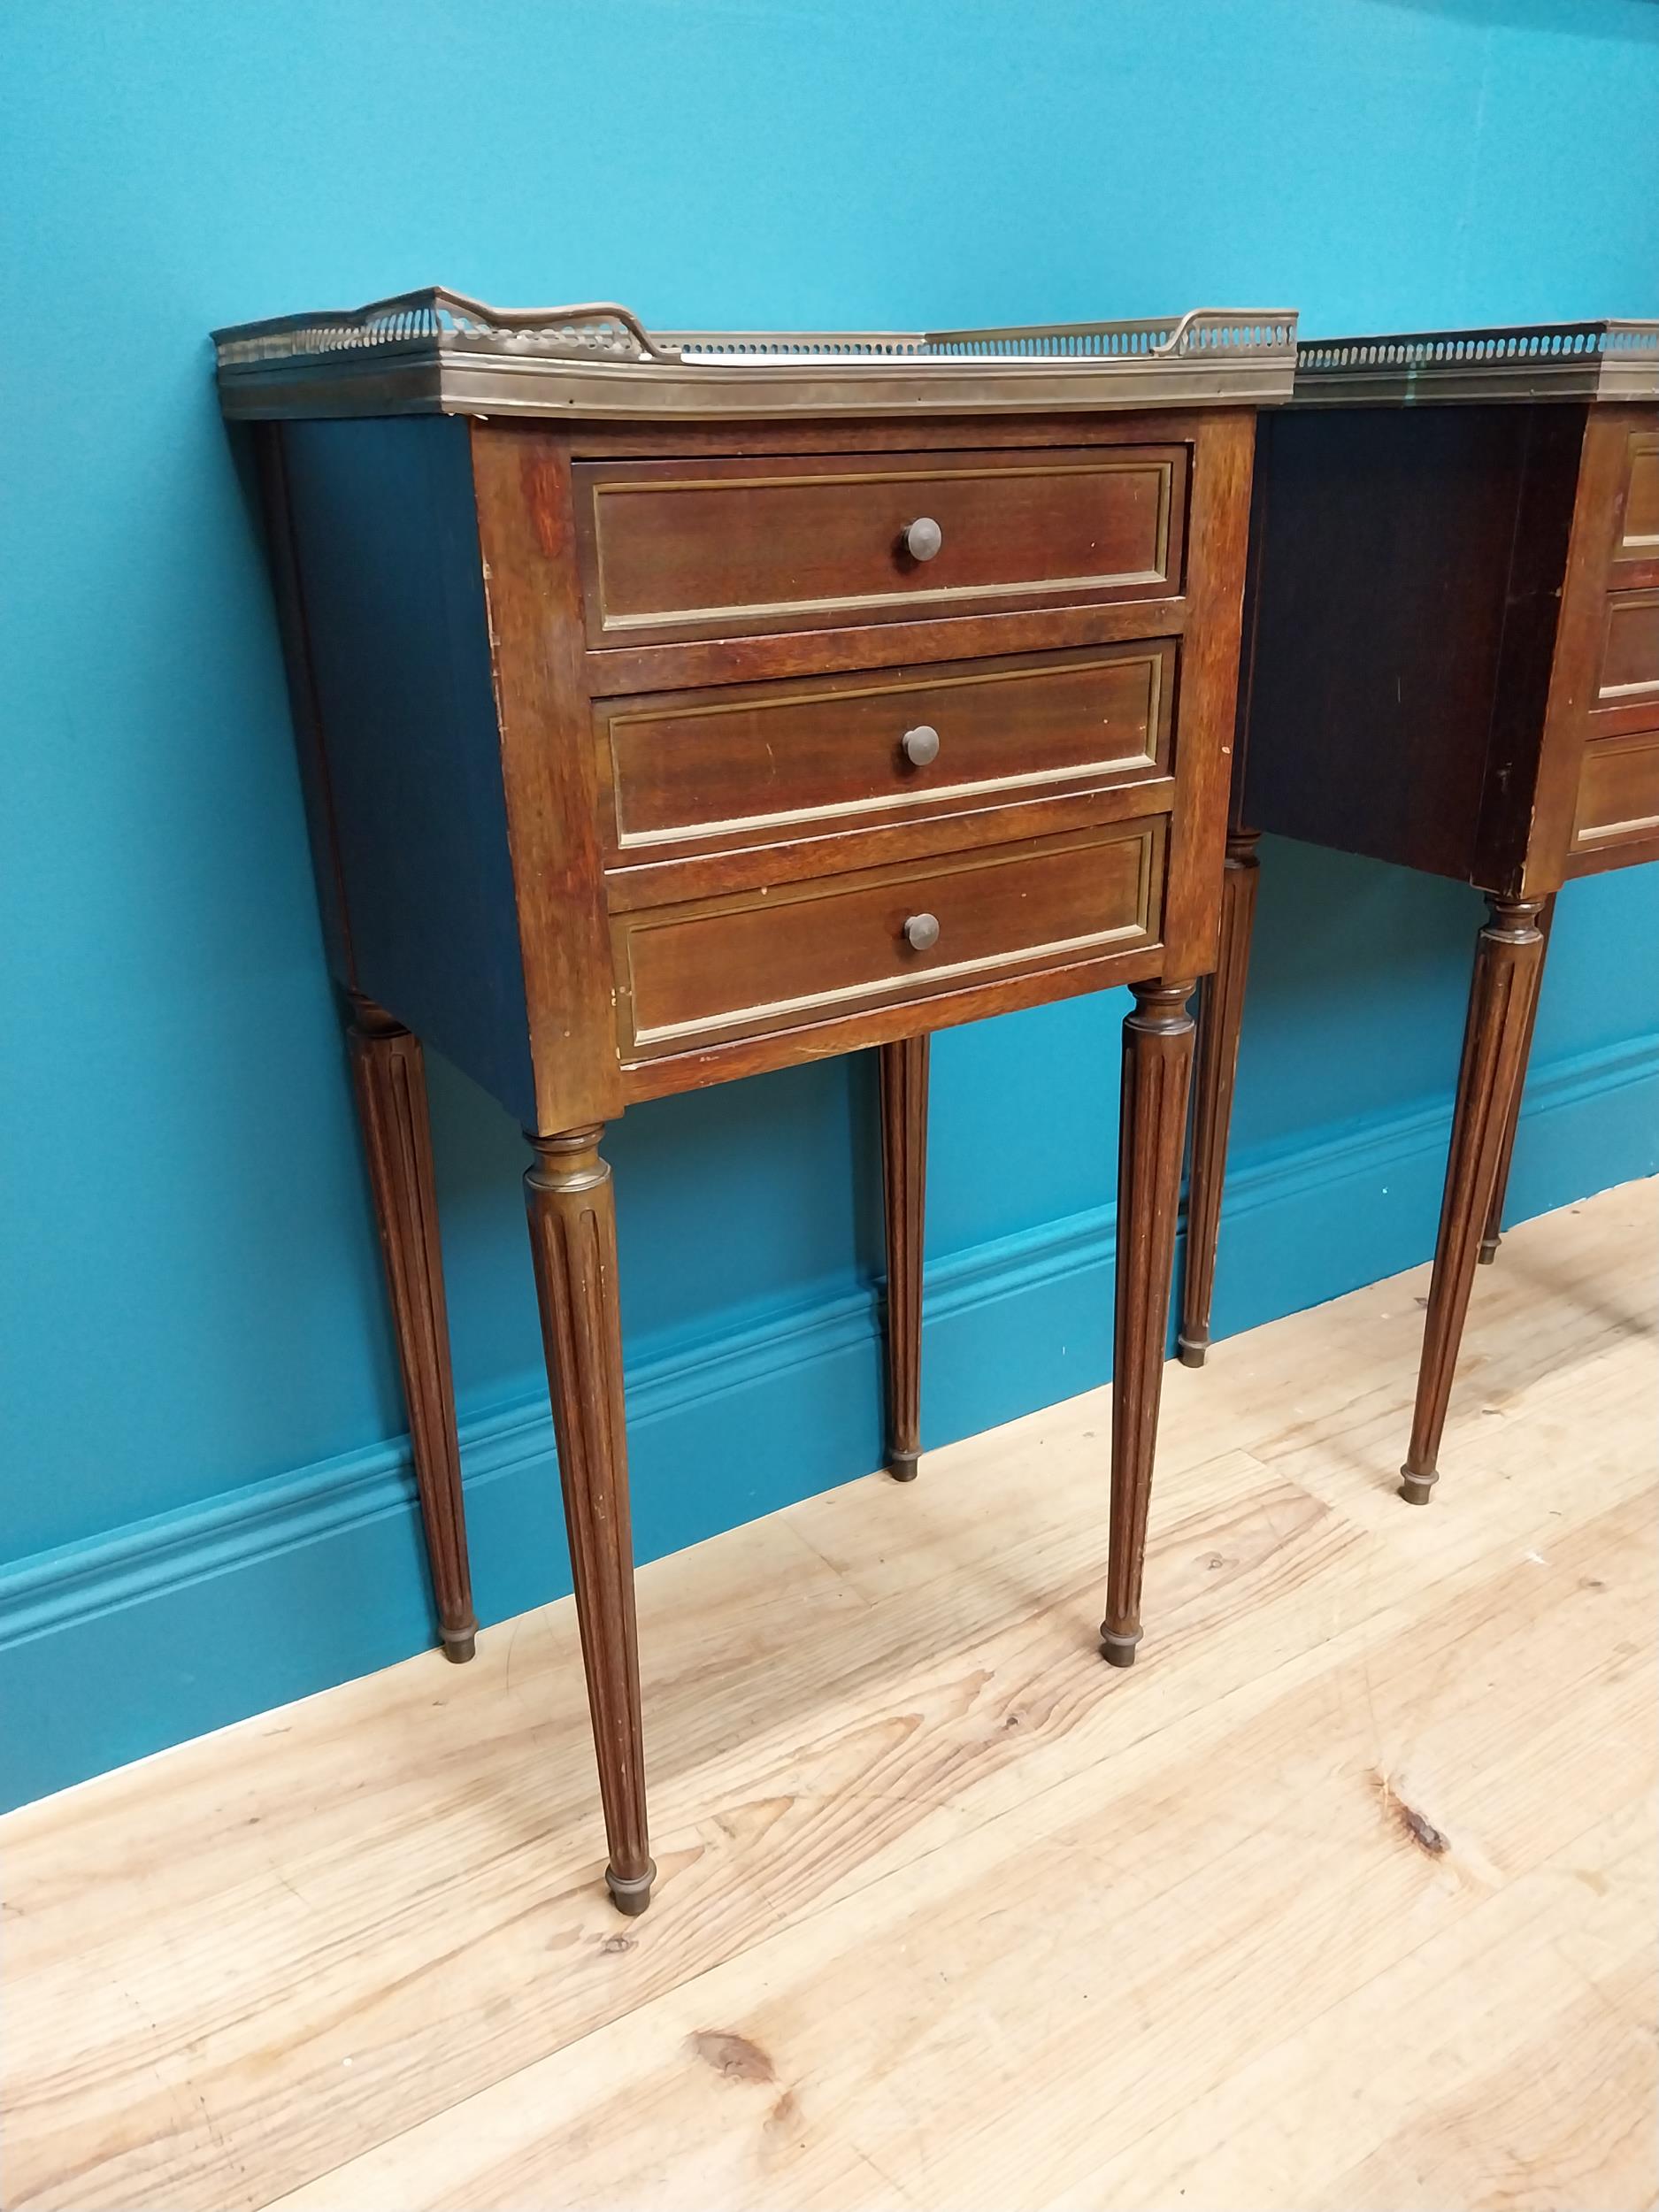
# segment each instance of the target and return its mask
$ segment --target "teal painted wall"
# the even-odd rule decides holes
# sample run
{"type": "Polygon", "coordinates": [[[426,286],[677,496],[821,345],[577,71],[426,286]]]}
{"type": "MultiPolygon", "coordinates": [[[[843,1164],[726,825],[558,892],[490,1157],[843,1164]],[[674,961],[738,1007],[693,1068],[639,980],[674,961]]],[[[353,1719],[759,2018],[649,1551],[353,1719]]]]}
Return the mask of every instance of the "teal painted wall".
{"type": "MultiPolygon", "coordinates": [[[[617,296],[663,324],[947,324],[1162,310],[1203,301],[1300,304],[1310,331],[1659,310],[1659,7],[1641,0],[322,0],[259,10],[206,0],[12,0],[0,20],[3,81],[5,803],[0,807],[0,1160],[6,1294],[0,1483],[0,1789],[14,1801],[417,1649],[429,1633],[388,1330],[310,882],[267,585],[209,380],[209,326],[441,280],[510,303],[617,296]]],[[[854,1060],[636,1110],[616,1132],[640,1548],[655,1554],[874,1465],[878,1455],[872,1071],[854,1060]]],[[[1428,1253],[1477,901],[1456,887],[1283,845],[1268,850],[1217,1321],[1229,1330],[1326,1296],[1428,1253]]],[[[1118,1002],[1043,1010],[946,1035],[935,1056],[926,1427],[934,1444],[1099,1380],[1106,1370],[1118,1002]]],[[[565,1587],[518,1188],[518,1133],[457,1075],[433,1068],[434,1102],[480,1613],[495,1620],[565,1587]]],[[[1659,901],[1651,868],[1572,888],[1559,915],[1513,1198],[1524,1213],[1655,1167],[1659,1114],[1659,901]]]]}

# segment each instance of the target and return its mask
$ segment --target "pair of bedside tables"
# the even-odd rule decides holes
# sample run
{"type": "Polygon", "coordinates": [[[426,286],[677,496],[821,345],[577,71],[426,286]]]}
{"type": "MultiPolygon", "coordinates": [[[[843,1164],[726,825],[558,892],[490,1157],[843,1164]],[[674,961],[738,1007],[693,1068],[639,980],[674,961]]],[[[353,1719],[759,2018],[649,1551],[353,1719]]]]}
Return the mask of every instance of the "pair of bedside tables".
{"type": "MultiPolygon", "coordinates": [[[[474,1633],[419,1039],[431,1042],[520,1118],[531,1148],[526,1197],[615,1901],[639,1913],[650,1897],[611,1190],[600,1139],[628,1103],[833,1052],[879,1048],[884,1162],[889,1466],[902,1479],[917,1469],[928,1035],[945,1025],[1119,984],[1134,994],[1124,1030],[1106,1658],[1133,1659],[1195,1030],[1187,1002],[1223,949],[1226,985],[1210,996],[1192,1203],[1213,1236],[1243,968],[1244,817],[1268,755],[1260,706],[1272,693],[1274,540],[1250,524],[1257,411],[1293,398],[1294,316],[1209,311],[1158,321],[940,334],[652,334],[614,306],[513,314],[432,290],[352,313],[293,318],[218,334],[221,404],[256,430],[328,956],[351,1007],[350,1050],[389,1285],[442,1639],[463,1660],[474,1633]],[[1252,637],[1244,693],[1237,686],[1248,571],[1252,637]],[[1252,779],[1242,787],[1231,758],[1240,714],[1252,779]]],[[[1563,692],[1557,753],[1520,731],[1491,804],[1504,904],[1487,969],[1525,978],[1546,859],[1528,873],[1520,757],[1563,797],[1583,760],[1586,837],[1651,792],[1628,717],[1593,756],[1586,703],[1563,692]]],[[[1542,603],[1555,544],[1617,473],[1578,391],[1518,463],[1512,569],[1542,603]]],[[[1479,1025],[1485,1056],[1513,1079],[1531,997],[1523,980],[1479,1025]]],[[[1498,661],[1508,700],[1538,690],[1537,626],[1498,661]]],[[[1499,1148],[1484,1135],[1454,1172],[1486,1207],[1499,1148]]],[[[1646,667],[1648,614],[1621,626],[1610,682],[1646,667]]],[[[1348,588],[1364,592],[1366,500],[1345,529],[1348,588]]],[[[1204,1265],[1188,1274],[1188,1344],[1208,1328],[1204,1265]]],[[[1338,748],[1289,774],[1337,782],[1352,766],[1338,748]]],[[[1483,1131],[1516,1086],[1481,1079],[1483,1131]]],[[[1632,459],[1634,529],[1655,495],[1632,459]]]]}

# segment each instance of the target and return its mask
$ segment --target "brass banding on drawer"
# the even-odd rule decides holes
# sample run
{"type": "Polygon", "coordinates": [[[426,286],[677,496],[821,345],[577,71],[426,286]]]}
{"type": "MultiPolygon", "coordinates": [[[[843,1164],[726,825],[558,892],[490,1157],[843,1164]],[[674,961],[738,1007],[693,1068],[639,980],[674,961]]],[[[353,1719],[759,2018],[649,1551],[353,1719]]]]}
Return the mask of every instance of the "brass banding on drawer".
{"type": "Polygon", "coordinates": [[[1659,729],[1628,736],[1599,738],[1586,745],[1579,780],[1571,849],[1577,854],[1650,838],[1659,828],[1659,729]]]}
{"type": "Polygon", "coordinates": [[[1595,705],[1599,707],[1618,706],[1640,699],[1659,703],[1659,590],[1617,593],[1609,597],[1607,622],[1595,705]]]}
{"type": "Polygon", "coordinates": [[[595,646],[712,634],[741,634],[1048,603],[1171,594],[1179,588],[1187,457],[1186,446],[1099,446],[1047,450],[668,462],[577,463],[572,471],[588,640],[595,646]]]}
{"type": "Polygon", "coordinates": [[[1165,826],[1161,817],[1081,830],[999,850],[973,852],[621,915],[612,920],[619,1041],[625,1061],[786,1027],[908,997],[923,998],[955,986],[1141,948],[1156,939],[1161,909],[1165,826]]]}
{"type": "Polygon", "coordinates": [[[1659,560],[1659,432],[1650,430],[1632,434],[1626,450],[1626,471],[1618,509],[1619,525],[1613,558],[1617,562],[1646,562],[1659,560]]]}
{"type": "Polygon", "coordinates": [[[602,788],[611,794],[612,851],[623,861],[641,858],[655,849],[689,848],[902,818],[1006,795],[1011,799],[1166,773],[1176,641],[1159,641],[946,665],[595,703],[602,788]]]}

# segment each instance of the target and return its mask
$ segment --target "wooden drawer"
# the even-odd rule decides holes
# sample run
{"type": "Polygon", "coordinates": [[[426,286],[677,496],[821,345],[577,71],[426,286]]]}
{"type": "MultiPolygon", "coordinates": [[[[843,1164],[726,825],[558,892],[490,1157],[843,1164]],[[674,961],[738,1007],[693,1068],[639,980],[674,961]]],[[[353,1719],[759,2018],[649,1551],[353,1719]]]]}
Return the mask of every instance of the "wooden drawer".
{"type": "Polygon", "coordinates": [[[601,790],[609,794],[608,840],[613,857],[633,862],[665,849],[686,851],[883,823],[1055,789],[1083,788],[1168,772],[1175,642],[1166,640],[1056,654],[946,664],[938,667],[596,702],[601,790]]]}
{"type": "Polygon", "coordinates": [[[1103,446],[1041,450],[575,464],[573,473],[587,635],[592,645],[812,627],[998,610],[1003,606],[1156,595],[1178,589],[1187,465],[1185,446],[1103,446]],[[906,550],[904,533],[921,517],[938,524],[942,542],[933,557],[918,561],[906,550]]]}
{"type": "Polygon", "coordinates": [[[1618,594],[1610,597],[1596,700],[1598,710],[1644,702],[1650,707],[1659,706],[1659,590],[1618,594]]]}
{"type": "Polygon", "coordinates": [[[1594,687],[1586,703],[1583,727],[1592,746],[1616,737],[1644,734],[1659,722],[1659,588],[1609,592],[1604,600],[1594,687]]]}
{"type": "Polygon", "coordinates": [[[1161,902],[1165,824],[1159,818],[1096,827],[991,852],[981,850],[811,882],[629,913],[613,920],[619,1044],[625,1062],[687,1049],[698,1044],[774,1031],[1043,967],[1064,966],[1146,945],[1156,936],[1161,902]],[[927,949],[912,949],[905,925],[923,915],[937,920],[938,940],[927,949]]]}
{"type": "Polygon", "coordinates": [[[1617,518],[1613,558],[1614,565],[1659,563],[1659,430],[1648,429],[1631,434],[1626,449],[1624,475],[1616,511],[1617,518]]]}
{"type": "Polygon", "coordinates": [[[1634,735],[1596,739],[1586,744],[1580,772],[1572,842],[1573,854],[1599,851],[1608,847],[1647,841],[1659,832],[1659,729],[1634,735]]]}

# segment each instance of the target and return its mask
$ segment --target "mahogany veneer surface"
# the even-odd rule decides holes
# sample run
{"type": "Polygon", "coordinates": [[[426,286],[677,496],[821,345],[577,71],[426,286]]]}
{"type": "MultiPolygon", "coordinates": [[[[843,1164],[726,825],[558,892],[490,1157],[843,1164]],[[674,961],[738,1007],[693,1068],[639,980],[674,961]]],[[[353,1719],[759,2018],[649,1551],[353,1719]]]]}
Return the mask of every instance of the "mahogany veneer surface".
{"type": "Polygon", "coordinates": [[[330,945],[340,979],[442,1048],[541,1133],[603,1120],[639,1097],[821,1050],[812,1029],[833,1023],[835,1049],[884,1041],[902,1005],[929,1028],[1055,994],[1213,962],[1253,426],[1248,411],[1062,418],[1049,425],[947,422],[866,426],[866,451],[820,450],[809,426],[755,426],[734,455],[731,426],[627,425],[613,462],[595,426],[436,419],[292,421],[265,427],[292,555],[320,791],[312,812],[342,912],[330,945]],[[943,532],[936,558],[910,560],[900,534],[923,512],[943,532]],[[941,925],[938,947],[918,957],[902,926],[924,909],[941,925]],[[935,757],[918,765],[902,749],[918,726],[938,739],[935,757]]]}

